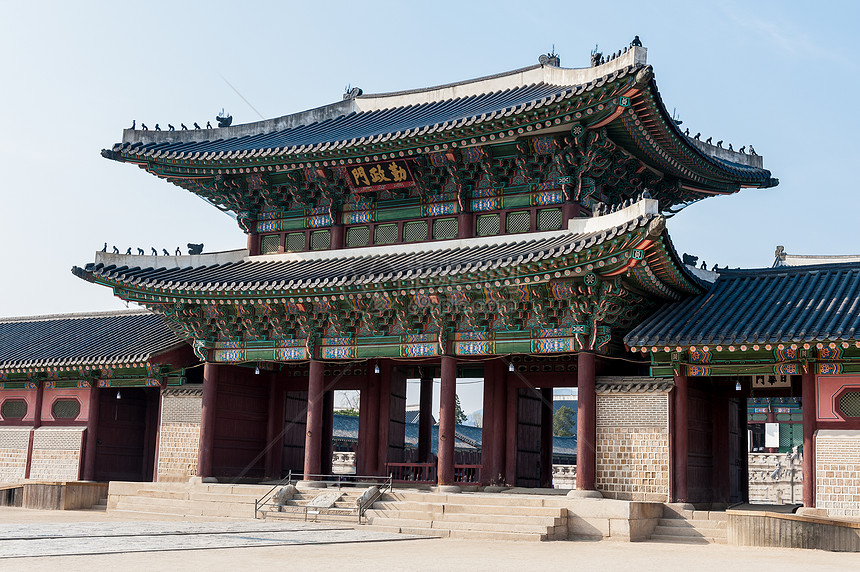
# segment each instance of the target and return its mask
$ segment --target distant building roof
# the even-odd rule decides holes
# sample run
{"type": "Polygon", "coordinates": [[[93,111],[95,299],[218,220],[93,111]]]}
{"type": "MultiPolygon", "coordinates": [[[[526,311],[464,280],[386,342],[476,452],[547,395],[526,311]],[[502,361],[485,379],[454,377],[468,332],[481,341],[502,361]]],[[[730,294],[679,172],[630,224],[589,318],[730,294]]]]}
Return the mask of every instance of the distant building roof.
{"type": "Polygon", "coordinates": [[[804,266],[828,264],[853,263],[860,263],[860,255],[808,255],[792,254],[786,253],[783,246],[777,246],[774,259],[773,267],[798,266],[804,266]]]}
{"type": "Polygon", "coordinates": [[[109,365],[145,362],[154,356],[185,344],[168,327],[160,315],[144,310],[70,314],[0,319],[0,370],[63,366],[109,365]]]}
{"type": "Polygon", "coordinates": [[[720,276],[708,292],[681,302],[667,305],[631,331],[625,338],[627,346],[640,348],[727,344],[765,344],[770,343],[855,341],[860,339],[860,263],[721,271],[720,276]]]}

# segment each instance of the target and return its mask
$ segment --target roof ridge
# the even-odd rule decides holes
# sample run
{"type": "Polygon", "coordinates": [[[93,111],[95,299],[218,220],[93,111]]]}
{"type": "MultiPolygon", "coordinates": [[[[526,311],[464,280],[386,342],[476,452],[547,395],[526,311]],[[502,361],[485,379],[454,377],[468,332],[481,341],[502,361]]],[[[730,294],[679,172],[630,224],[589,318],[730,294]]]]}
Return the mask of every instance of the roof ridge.
{"type": "Polygon", "coordinates": [[[48,321],[64,319],[82,319],[106,317],[126,315],[140,315],[145,314],[158,315],[145,308],[135,308],[137,309],[97,311],[59,314],[52,314],[12,317],[0,317],[0,324],[48,321]]]}

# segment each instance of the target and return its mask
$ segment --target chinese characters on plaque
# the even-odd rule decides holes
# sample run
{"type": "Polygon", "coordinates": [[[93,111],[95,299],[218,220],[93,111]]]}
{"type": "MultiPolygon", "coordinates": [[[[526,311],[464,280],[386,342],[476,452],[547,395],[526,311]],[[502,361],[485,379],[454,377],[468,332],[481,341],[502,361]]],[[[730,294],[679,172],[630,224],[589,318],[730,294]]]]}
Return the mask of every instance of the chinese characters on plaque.
{"type": "Polygon", "coordinates": [[[348,179],[349,186],[356,192],[363,192],[411,187],[415,184],[406,160],[394,160],[351,166],[347,167],[348,179]]]}

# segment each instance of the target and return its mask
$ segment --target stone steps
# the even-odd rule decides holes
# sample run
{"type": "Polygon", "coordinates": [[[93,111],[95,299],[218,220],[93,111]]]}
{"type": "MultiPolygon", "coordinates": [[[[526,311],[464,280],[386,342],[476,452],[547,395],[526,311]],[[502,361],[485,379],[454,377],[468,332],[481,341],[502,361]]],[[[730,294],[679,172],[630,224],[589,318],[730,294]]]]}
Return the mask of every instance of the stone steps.
{"type": "Polygon", "coordinates": [[[666,504],[662,515],[649,539],[653,541],[692,544],[708,544],[712,543],[727,544],[727,517],[724,511],[701,511],[692,509],[690,505],[666,504]]]}
{"type": "Polygon", "coordinates": [[[396,491],[385,495],[366,512],[367,524],[380,530],[428,536],[496,540],[541,541],[567,538],[567,510],[562,507],[545,506],[542,498],[498,494],[486,495],[468,493],[458,494],[407,493],[396,491]]]}

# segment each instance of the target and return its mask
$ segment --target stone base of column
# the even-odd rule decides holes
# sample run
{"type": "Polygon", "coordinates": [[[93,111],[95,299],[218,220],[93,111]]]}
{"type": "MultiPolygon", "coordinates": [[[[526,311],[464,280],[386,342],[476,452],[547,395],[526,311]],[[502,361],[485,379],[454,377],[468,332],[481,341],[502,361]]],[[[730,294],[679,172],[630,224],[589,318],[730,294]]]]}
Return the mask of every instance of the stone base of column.
{"type": "Polygon", "coordinates": [[[583,499],[588,498],[603,499],[603,494],[596,490],[583,490],[573,489],[568,492],[566,496],[569,498],[583,499]]]}
{"type": "Polygon", "coordinates": [[[443,493],[452,494],[461,493],[462,491],[461,487],[454,485],[438,485],[431,487],[431,490],[436,493],[443,493]]]}
{"type": "Polygon", "coordinates": [[[326,488],[327,484],[319,481],[307,480],[298,481],[297,486],[304,488],[326,488]]]}

